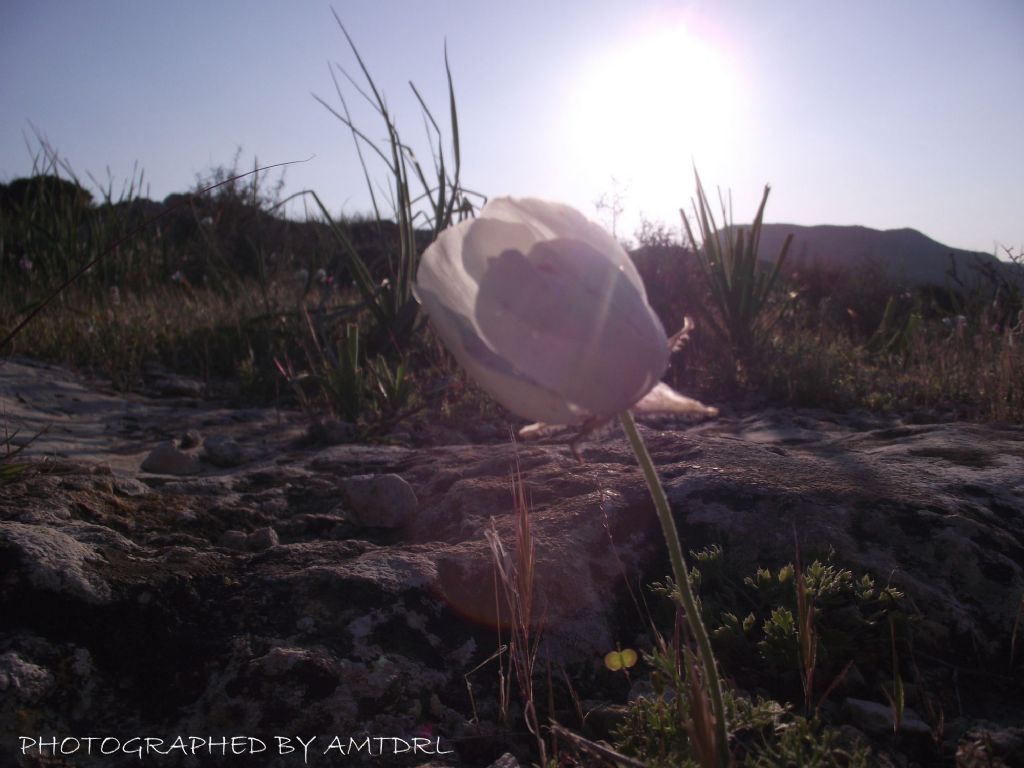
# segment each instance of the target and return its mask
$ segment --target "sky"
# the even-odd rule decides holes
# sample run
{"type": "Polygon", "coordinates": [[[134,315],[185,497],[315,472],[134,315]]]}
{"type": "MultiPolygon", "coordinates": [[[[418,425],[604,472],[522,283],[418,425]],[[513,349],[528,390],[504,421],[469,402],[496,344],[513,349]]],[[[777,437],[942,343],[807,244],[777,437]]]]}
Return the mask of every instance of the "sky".
{"type": "MultiPolygon", "coordinates": [[[[96,0],[0,0],[0,182],[29,174],[42,136],[88,186],[90,175],[116,192],[142,170],[147,195],[155,199],[186,190],[217,166],[266,164],[305,160],[284,169],[285,194],[314,189],[333,214],[369,212],[369,195],[350,132],[313,95],[340,109],[330,71],[338,66],[362,83],[359,68],[332,13],[332,7],[351,35],[407,142],[426,165],[433,151],[408,81],[414,82],[450,141],[444,55],[446,46],[458,107],[463,185],[486,196],[531,196],[570,203],[628,240],[644,219],[675,230],[694,193],[694,166],[708,189],[730,192],[737,224],[752,219],[766,183],[772,185],[765,221],[805,224],[856,224],[882,229],[912,227],[951,247],[990,252],[1024,245],[1024,3],[1019,0],[864,0],[853,2],[733,0],[666,2],[611,0],[338,0],[327,2],[96,0]]],[[[384,139],[384,126],[343,75],[338,77],[354,120],[370,139],[384,139]]],[[[387,184],[386,167],[370,162],[373,183],[387,184]]],[[[302,196],[289,209],[300,216],[302,196]]]]}

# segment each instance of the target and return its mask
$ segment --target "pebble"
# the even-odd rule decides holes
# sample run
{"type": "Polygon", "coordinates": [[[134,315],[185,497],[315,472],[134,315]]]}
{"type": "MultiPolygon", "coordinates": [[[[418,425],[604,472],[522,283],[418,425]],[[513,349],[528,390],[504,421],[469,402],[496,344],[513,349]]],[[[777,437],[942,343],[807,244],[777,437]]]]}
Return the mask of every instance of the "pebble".
{"type": "Polygon", "coordinates": [[[142,463],[141,467],[142,471],[158,474],[182,476],[198,474],[200,470],[200,463],[198,457],[181,450],[169,441],[161,444],[154,448],[142,463]]]}
{"type": "Polygon", "coordinates": [[[0,691],[13,700],[20,700],[25,703],[33,703],[40,700],[52,689],[54,682],[54,677],[48,670],[29,661],[13,650],[0,655],[0,691]]]}
{"type": "Polygon", "coordinates": [[[197,429],[187,429],[180,438],[179,447],[184,450],[187,450],[198,447],[202,441],[202,438],[197,429]]]}
{"type": "Polygon", "coordinates": [[[220,435],[207,437],[203,445],[204,450],[203,457],[207,462],[222,468],[230,468],[238,466],[245,462],[245,457],[239,444],[232,438],[220,435]]]}
{"type": "MultiPolygon", "coordinates": [[[[845,700],[845,708],[854,725],[873,735],[879,736],[890,735],[894,733],[895,721],[892,708],[888,705],[852,697],[845,700]]],[[[931,736],[931,729],[914,710],[905,707],[901,723],[901,733],[910,734],[925,736],[931,736]]]]}
{"type": "Polygon", "coordinates": [[[401,528],[411,521],[417,512],[418,502],[414,491],[404,479],[395,474],[383,474],[379,475],[363,475],[346,478],[341,483],[348,500],[348,511],[353,522],[360,526],[372,528],[401,528]]]}
{"type": "Polygon", "coordinates": [[[271,548],[279,544],[279,538],[277,533],[273,527],[266,527],[257,530],[248,535],[246,541],[247,548],[252,551],[259,551],[271,548]]]}
{"type": "Polygon", "coordinates": [[[240,551],[246,551],[248,548],[248,536],[245,532],[237,530],[228,530],[222,534],[218,541],[218,545],[225,548],[240,551]]]}
{"type": "Polygon", "coordinates": [[[202,382],[171,374],[154,381],[154,386],[160,395],[166,397],[177,397],[200,398],[204,393],[204,386],[202,382]]]}

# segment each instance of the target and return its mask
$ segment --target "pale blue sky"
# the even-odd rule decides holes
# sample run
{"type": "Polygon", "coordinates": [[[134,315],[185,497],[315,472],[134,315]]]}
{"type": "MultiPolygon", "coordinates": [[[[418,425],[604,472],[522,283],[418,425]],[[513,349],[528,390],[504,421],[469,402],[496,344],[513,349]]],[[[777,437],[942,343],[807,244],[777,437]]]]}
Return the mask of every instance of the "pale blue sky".
{"type": "MultiPolygon", "coordinates": [[[[993,252],[997,243],[1019,247],[1024,241],[1024,8],[1022,0],[863,0],[859,2],[715,2],[411,0],[336,0],[334,7],[349,29],[410,142],[426,156],[421,119],[406,82],[412,78],[440,118],[447,116],[442,47],[446,40],[459,104],[465,184],[488,195],[530,195],[568,202],[599,219],[594,203],[603,194],[622,198],[618,235],[630,237],[641,214],[677,227],[678,211],[692,196],[691,157],[708,185],[731,189],[738,221],[751,217],[765,182],[773,184],[766,219],[805,224],[859,224],[879,228],[913,227],[950,246],[993,252]]],[[[356,67],[326,2],[91,0],[0,0],[0,180],[8,181],[31,170],[24,137],[36,125],[81,176],[128,178],[137,160],[156,199],[187,188],[213,165],[228,163],[240,145],[243,165],[316,157],[286,171],[287,192],[314,188],[334,211],[367,211],[368,198],[349,134],[310,94],[335,100],[327,62],[356,67]]],[[[383,135],[372,114],[360,108],[355,119],[372,136],[383,135]]]]}

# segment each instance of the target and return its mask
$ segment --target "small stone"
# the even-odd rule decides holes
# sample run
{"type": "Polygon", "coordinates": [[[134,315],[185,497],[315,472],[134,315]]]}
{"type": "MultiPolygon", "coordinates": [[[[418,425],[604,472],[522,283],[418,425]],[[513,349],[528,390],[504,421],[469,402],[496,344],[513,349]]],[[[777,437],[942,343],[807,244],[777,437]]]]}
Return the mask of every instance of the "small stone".
{"type": "Polygon", "coordinates": [[[241,448],[234,439],[220,435],[208,437],[205,441],[203,457],[206,461],[219,467],[226,468],[236,467],[246,461],[241,448]]]}
{"type": "Polygon", "coordinates": [[[237,530],[228,530],[219,538],[218,545],[225,548],[240,551],[246,551],[248,548],[248,536],[245,532],[237,530]]]}
{"type": "Polygon", "coordinates": [[[248,535],[246,543],[247,548],[252,551],[260,551],[279,545],[279,538],[277,532],[271,527],[266,527],[257,530],[248,535]]]}
{"type": "Polygon", "coordinates": [[[196,456],[186,453],[175,446],[170,442],[164,442],[153,449],[141,465],[142,470],[148,473],[181,476],[198,474],[200,470],[199,460],[196,456]]]}
{"type": "Polygon", "coordinates": [[[172,374],[157,380],[154,385],[160,395],[167,397],[179,397],[198,398],[202,397],[204,389],[203,383],[192,379],[172,374]]]}
{"type": "Polygon", "coordinates": [[[506,752],[489,766],[487,768],[520,768],[520,762],[510,753],[506,752]]]}
{"type": "Polygon", "coordinates": [[[40,700],[52,688],[54,681],[53,675],[46,669],[26,660],[16,652],[11,651],[0,655],[0,692],[4,692],[8,696],[26,703],[32,703],[40,700]]]}
{"type": "Polygon", "coordinates": [[[188,450],[199,446],[202,441],[200,433],[194,429],[189,429],[184,432],[179,441],[179,447],[183,450],[188,450]]]}
{"type": "MultiPolygon", "coordinates": [[[[990,744],[992,748],[990,753],[997,758],[1001,758],[1003,762],[985,762],[979,764],[986,765],[1020,765],[1024,759],[1024,727],[1000,725],[993,723],[982,723],[975,724],[963,738],[962,743],[968,746],[977,745],[986,747],[990,744]]],[[[966,754],[970,754],[971,749],[965,749],[966,754]]]]}
{"type": "Polygon", "coordinates": [[[98,571],[95,565],[103,559],[97,554],[96,546],[102,544],[117,546],[126,541],[117,535],[90,537],[93,541],[80,541],[70,534],[52,527],[31,525],[13,521],[0,521],[0,550],[13,555],[15,566],[10,573],[5,572],[5,578],[24,579],[34,588],[57,594],[62,598],[98,605],[108,604],[112,598],[112,590],[104,577],[98,571]]]}
{"type": "MultiPolygon", "coordinates": [[[[880,736],[895,733],[895,720],[893,710],[890,706],[884,704],[850,697],[845,700],[845,708],[853,724],[869,734],[880,736]]],[[[925,736],[931,736],[931,729],[914,710],[905,707],[900,726],[901,733],[906,734],[925,736]]]]}
{"type": "Polygon", "coordinates": [[[117,494],[128,497],[134,497],[146,495],[151,492],[150,487],[144,483],[133,478],[128,478],[116,477],[113,482],[113,489],[117,494]]]}
{"type": "Polygon", "coordinates": [[[354,523],[365,527],[378,528],[401,528],[412,520],[417,510],[418,504],[414,491],[404,479],[394,473],[380,475],[364,475],[347,478],[343,481],[342,486],[348,498],[348,510],[354,523]]]}

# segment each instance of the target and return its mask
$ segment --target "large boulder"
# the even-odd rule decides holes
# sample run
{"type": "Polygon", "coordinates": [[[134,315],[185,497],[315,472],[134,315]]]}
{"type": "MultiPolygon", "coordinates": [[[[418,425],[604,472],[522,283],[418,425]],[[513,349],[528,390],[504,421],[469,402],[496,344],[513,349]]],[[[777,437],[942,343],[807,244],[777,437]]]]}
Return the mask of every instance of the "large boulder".
{"type": "MultiPolygon", "coordinates": [[[[119,461],[132,438],[145,456],[145,433],[88,428],[88,456],[37,458],[0,488],[0,677],[17,718],[2,718],[5,745],[29,722],[33,733],[139,733],[229,733],[317,735],[323,747],[337,734],[435,734],[463,765],[489,765],[511,745],[527,758],[524,742],[499,734],[499,663],[507,675],[511,612],[494,566],[497,550],[514,563],[526,542],[512,484],[521,477],[533,550],[533,614],[524,621],[531,638],[541,638],[537,669],[565,670],[581,699],[602,699],[614,682],[599,662],[614,647],[638,644],[649,628],[632,598],[669,571],[664,542],[634,456],[617,431],[590,440],[579,464],[564,443],[416,448],[363,445],[310,446],[293,420],[279,420],[290,439],[276,439],[269,421],[249,412],[245,419],[216,421],[216,428],[241,439],[259,432],[250,460],[238,467],[205,467],[190,477],[138,474],[138,461],[119,461]]],[[[663,479],[686,550],[717,544],[726,552],[735,581],[763,566],[823,556],[906,592],[917,612],[913,650],[949,712],[962,713],[961,729],[1014,716],[1016,703],[999,693],[1021,683],[1020,662],[1008,667],[1024,582],[1024,429],[995,425],[915,425],[817,412],[780,411],[716,420],[696,427],[651,423],[641,428],[663,479]]],[[[67,413],[60,436],[43,436],[25,451],[70,450],[78,427],[67,413]]],[[[861,690],[848,680],[843,695],[871,702],[881,696],[870,670],[858,670],[861,690]]],[[[206,425],[214,416],[198,407],[174,432],[206,425]]],[[[145,400],[133,400],[134,413],[143,424],[145,400]]]]}

